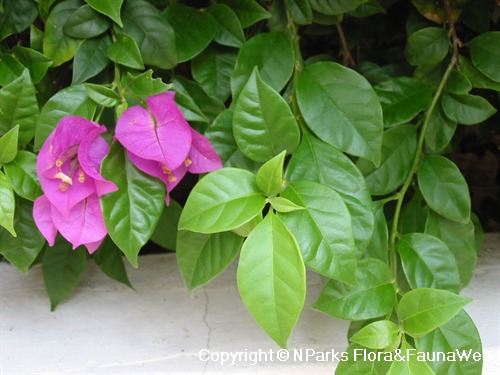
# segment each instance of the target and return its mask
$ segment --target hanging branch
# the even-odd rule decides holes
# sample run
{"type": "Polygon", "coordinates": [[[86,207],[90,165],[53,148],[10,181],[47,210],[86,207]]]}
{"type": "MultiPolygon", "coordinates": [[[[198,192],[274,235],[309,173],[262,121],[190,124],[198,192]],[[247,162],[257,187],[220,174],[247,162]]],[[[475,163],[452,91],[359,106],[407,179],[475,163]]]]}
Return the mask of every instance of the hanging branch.
{"type": "Polygon", "coordinates": [[[455,21],[453,16],[452,11],[450,4],[450,0],[444,0],[444,6],[446,14],[447,20],[451,33],[452,38],[453,54],[452,60],[456,66],[458,71],[460,70],[459,61],[459,47],[461,46],[461,42],[456,33],[454,22],[455,21]]]}

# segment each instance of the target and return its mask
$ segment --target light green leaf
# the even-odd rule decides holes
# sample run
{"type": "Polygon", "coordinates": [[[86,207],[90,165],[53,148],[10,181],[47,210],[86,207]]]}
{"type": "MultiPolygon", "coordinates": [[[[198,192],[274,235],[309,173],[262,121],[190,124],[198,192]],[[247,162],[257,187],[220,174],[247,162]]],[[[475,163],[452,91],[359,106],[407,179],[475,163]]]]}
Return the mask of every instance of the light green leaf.
{"type": "Polygon", "coordinates": [[[108,18],[92,9],[89,5],[83,5],[72,13],[65,22],[63,26],[63,31],[65,35],[75,38],[87,39],[95,37],[105,32],[110,27],[111,23],[108,18]]]}
{"type": "Polygon", "coordinates": [[[306,289],[306,277],[304,264],[297,242],[292,234],[276,215],[269,213],[264,219],[250,234],[243,245],[240,256],[237,274],[237,284],[243,302],[256,321],[275,342],[282,347],[286,347],[288,339],[297,321],[305,301],[306,289]]]}
{"type": "Polygon", "coordinates": [[[467,94],[458,95],[445,93],[442,98],[442,107],[447,117],[451,120],[464,125],[474,125],[483,122],[497,112],[497,111],[487,100],[480,96],[467,94]]]}
{"type": "Polygon", "coordinates": [[[233,230],[248,222],[256,216],[260,214],[265,205],[265,197],[257,186],[255,175],[248,171],[234,168],[224,168],[210,173],[202,178],[191,191],[180,218],[179,229],[183,229],[203,233],[213,233],[233,230]]]}
{"type": "Polygon", "coordinates": [[[240,21],[242,27],[245,28],[252,25],[257,22],[261,20],[269,18],[270,14],[255,1],[253,0],[221,0],[220,2],[225,4],[229,6],[236,14],[240,21]]]}
{"type": "Polygon", "coordinates": [[[13,55],[7,54],[3,54],[0,61],[0,86],[5,86],[12,82],[22,75],[23,71],[25,70],[25,66],[16,59],[13,55]]]}
{"type": "Polygon", "coordinates": [[[210,13],[198,11],[194,8],[177,3],[169,5],[166,10],[165,15],[175,32],[175,39],[178,62],[182,62],[190,60],[204,50],[215,37],[217,30],[217,23],[210,13]]]}
{"type": "Polygon", "coordinates": [[[398,125],[407,123],[422,111],[428,108],[432,99],[432,88],[424,83],[416,79],[408,77],[400,77],[385,81],[375,86],[375,90],[380,100],[382,107],[385,127],[392,127],[398,125]]]}
{"type": "Polygon", "coordinates": [[[165,191],[165,186],[160,180],[150,176],[137,169],[129,160],[124,149],[118,142],[114,142],[109,153],[103,160],[101,170],[103,177],[115,183],[119,190],[115,192],[100,197],[104,220],[110,236],[113,241],[127,257],[130,262],[134,267],[138,267],[138,254],[141,249],[150,238],[156,226],[164,207],[165,191]]]}
{"type": "Polygon", "coordinates": [[[294,69],[294,53],[292,43],[286,34],[282,32],[274,32],[260,34],[252,38],[243,44],[238,54],[236,65],[231,76],[231,88],[234,100],[238,97],[241,90],[252,74],[255,67],[257,67],[262,80],[278,92],[282,90],[291,77],[294,69]]]}
{"type": "Polygon", "coordinates": [[[344,201],[351,215],[355,242],[357,249],[361,252],[365,249],[371,237],[373,226],[372,200],[363,176],[351,159],[332,146],[319,140],[305,131],[299,147],[292,157],[286,170],[285,179],[292,182],[307,181],[314,181],[330,187],[339,193],[344,201]]]}
{"type": "Polygon", "coordinates": [[[36,155],[30,152],[22,150],[18,152],[16,157],[11,163],[4,165],[4,171],[12,186],[16,194],[28,200],[33,201],[38,197],[43,194],[38,179],[36,169],[36,155]]]}
{"type": "Polygon", "coordinates": [[[404,340],[401,346],[401,350],[403,354],[403,360],[394,360],[387,374],[388,375],[436,375],[429,366],[426,361],[417,358],[414,348],[405,341],[404,340]],[[412,353],[413,355],[406,355],[406,353],[412,353]]]}
{"type": "Polygon", "coordinates": [[[108,107],[113,107],[117,105],[121,102],[121,98],[119,94],[115,91],[107,87],[101,85],[86,83],[85,86],[87,93],[91,99],[101,106],[108,107]]]}
{"type": "Polygon", "coordinates": [[[217,23],[217,30],[215,40],[218,43],[227,46],[239,48],[245,42],[245,38],[242,26],[235,12],[228,6],[220,2],[209,7],[206,11],[211,14],[217,23]]]}
{"type": "Polygon", "coordinates": [[[128,35],[119,32],[116,36],[116,40],[113,44],[109,45],[107,53],[110,60],[116,63],[135,69],[144,70],[144,65],[140,51],[138,46],[134,39],[128,35]]]}
{"type": "Polygon", "coordinates": [[[157,224],[156,228],[151,237],[151,241],[161,246],[166,249],[172,250],[176,250],[176,238],[178,234],[178,224],[180,216],[182,211],[182,207],[175,201],[172,198],[169,205],[165,207],[161,216],[157,224]]]}
{"type": "Polygon", "coordinates": [[[16,125],[6,133],[0,137],[0,165],[8,163],[15,159],[18,151],[18,143],[19,129],[19,125],[16,125]]]}
{"type": "Polygon", "coordinates": [[[350,341],[361,345],[370,349],[375,349],[394,350],[399,346],[400,338],[399,327],[391,321],[387,320],[380,320],[367,325],[350,337],[350,341]]]}
{"type": "Polygon", "coordinates": [[[421,337],[446,323],[462,310],[465,305],[469,303],[472,299],[460,296],[456,294],[443,290],[427,288],[421,288],[412,290],[403,295],[397,308],[397,315],[406,333],[414,337],[421,337]]]}
{"type": "Polygon", "coordinates": [[[340,195],[332,189],[316,182],[303,181],[290,184],[281,196],[306,209],[280,214],[279,216],[291,231],[297,235],[297,239],[305,262],[311,269],[327,277],[352,285],[356,283],[355,273],[357,253],[355,248],[350,214],[340,195]]]}
{"type": "Polygon", "coordinates": [[[354,10],[361,5],[369,1],[367,0],[309,0],[310,3],[313,10],[328,15],[340,15],[354,10]]]}
{"type": "Polygon", "coordinates": [[[123,26],[121,19],[121,8],[124,0],[108,0],[104,1],[100,0],[86,0],[84,1],[92,7],[92,8],[101,13],[108,16],[110,18],[115,22],[121,27],[123,26]]]}
{"type": "Polygon", "coordinates": [[[453,292],[458,293],[460,288],[460,275],[456,260],[446,244],[438,238],[428,234],[422,233],[414,233],[402,236],[398,243],[397,248],[407,280],[412,289],[423,288],[433,288],[447,290],[453,292]]]}
{"type": "Polygon", "coordinates": [[[19,33],[26,29],[34,22],[38,15],[38,12],[36,3],[30,0],[3,0],[3,10],[0,14],[0,42],[8,36],[19,33]]]}
{"type": "Polygon", "coordinates": [[[498,67],[498,62],[500,58],[500,31],[495,31],[483,33],[466,43],[470,50],[472,62],[477,69],[489,78],[497,82],[500,82],[500,73],[498,67]]]}
{"type": "Polygon", "coordinates": [[[300,142],[300,131],[296,120],[289,106],[282,97],[261,79],[258,70],[254,69],[253,73],[243,88],[234,108],[233,123],[233,130],[235,139],[241,152],[252,160],[263,162],[272,158],[284,150],[290,153],[294,152],[300,142]]]}
{"type": "Polygon", "coordinates": [[[382,351],[375,351],[364,348],[357,344],[352,343],[345,350],[345,356],[341,357],[342,359],[338,364],[335,373],[337,375],[386,375],[392,363],[390,357],[394,353],[387,353],[387,358],[382,351]],[[365,352],[366,355],[376,359],[380,358],[380,360],[371,361],[369,360],[363,360],[365,352]]]}
{"type": "Polygon", "coordinates": [[[35,124],[39,114],[39,110],[38,105],[35,88],[31,80],[28,70],[26,68],[20,77],[7,85],[0,89],[0,133],[6,133],[17,125],[19,125],[19,135],[18,137],[19,145],[26,145],[32,139],[35,134],[35,124]]]}
{"type": "Polygon", "coordinates": [[[447,55],[450,44],[448,32],[446,29],[434,27],[427,27],[419,30],[409,35],[405,51],[408,62],[412,65],[431,65],[436,64],[443,60],[447,55]]]}
{"type": "Polygon", "coordinates": [[[172,85],[165,84],[160,78],[152,78],[153,71],[154,70],[150,69],[146,71],[136,76],[135,76],[130,73],[128,73],[126,78],[127,82],[127,90],[131,91],[136,95],[142,98],[153,95],[161,93],[171,89],[172,85]]]}
{"type": "Polygon", "coordinates": [[[99,268],[109,277],[133,289],[127,274],[123,259],[123,253],[119,249],[112,241],[109,236],[107,236],[97,250],[92,255],[92,257],[99,268]]]}
{"type": "Polygon", "coordinates": [[[275,211],[282,213],[293,212],[293,211],[304,210],[305,208],[294,203],[288,199],[281,197],[268,197],[267,201],[275,211]]]}
{"type": "Polygon", "coordinates": [[[257,173],[256,178],[257,184],[262,191],[269,197],[277,196],[282,191],[284,187],[283,172],[284,162],[286,154],[286,151],[282,151],[282,152],[262,165],[257,173]]]}
{"type": "Polygon", "coordinates": [[[418,184],[424,198],[428,205],[435,211],[446,218],[463,223],[467,223],[470,219],[471,202],[467,184],[465,180],[457,166],[445,157],[438,155],[428,155],[423,160],[418,171],[418,184]]]}
{"type": "Polygon", "coordinates": [[[71,245],[63,239],[60,236],[53,247],[46,247],[43,259],[43,273],[45,285],[51,304],[51,312],[63,301],[72,295],[76,288],[83,274],[88,257],[85,249],[81,246],[74,250],[71,249],[71,245]]]}
{"type": "Polygon", "coordinates": [[[244,238],[232,232],[227,232],[208,234],[195,233],[188,231],[180,230],[177,235],[177,246],[176,257],[178,266],[185,283],[189,290],[191,291],[209,282],[222,272],[233,262],[241,248],[244,238]]]}
{"type": "Polygon", "coordinates": [[[362,320],[376,318],[385,315],[391,311],[395,302],[396,294],[392,281],[392,275],[387,265],[379,260],[371,258],[359,260],[356,270],[357,285],[353,286],[334,280],[330,280],[322,290],[318,299],[314,304],[313,308],[335,317],[348,320],[362,320]]]}
{"type": "Polygon", "coordinates": [[[14,228],[14,219],[16,203],[13,191],[10,183],[4,173],[0,169],[0,197],[1,195],[0,204],[0,226],[8,230],[12,236],[17,237],[16,232],[14,228]]]}
{"type": "Polygon", "coordinates": [[[15,46],[11,49],[14,54],[23,64],[29,71],[32,80],[35,84],[41,81],[41,80],[45,75],[50,66],[52,66],[52,61],[44,55],[36,50],[20,46],[15,46]]]}
{"type": "Polygon", "coordinates": [[[377,165],[380,163],[383,126],[381,106],[373,89],[365,78],[354,71],[332,62],[321,62],[307,66],[300,75],[297,86],[297,97],[300,109],[308,125],[319,138],[341,150],[352,155],[364,157],[377,165]]]}
{"type": "Polygon", "coordinates": [[[111,43],[111,40],[109,36],[105,35],[105,37],[88,39],[81,44],[76,53],[74,60],[72,85],[84,82],[90,78],[95,76],[105,69],[110,61],[107,56],[107,51],[108,47],[111,43]]]}
{"type": "Polygon", "coordinates": [[[407,125],[400,125],[389,129],[384,132],[382,144],[382,154],[380,166],[377,168],[370,162],[365,159],[358,159],[357,166],[364,175],[367,185],[372,195],[383,195],[388,194],[396,190],[406,179],[409,171],[413,163],[417,146],[417,135],[415,126],[407,125]]]}

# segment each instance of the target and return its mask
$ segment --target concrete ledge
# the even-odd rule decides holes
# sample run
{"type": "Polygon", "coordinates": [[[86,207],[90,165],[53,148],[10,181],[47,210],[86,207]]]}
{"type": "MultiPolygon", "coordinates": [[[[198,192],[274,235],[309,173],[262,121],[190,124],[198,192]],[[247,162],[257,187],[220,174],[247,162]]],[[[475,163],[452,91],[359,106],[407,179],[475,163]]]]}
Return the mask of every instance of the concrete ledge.
{"type": "MultiPolygon", "coordinates": [[[[185,287],[177,268],[174,255],[152,255],[140,257],[140,269],[127,268],[136,292],[107,278],[93,264],[89,264],[80,287],[74,296],[51,313],[43,284],[41,268],[36,266],[26,277],[5,263],[0,263],[0,374],[148,374],[241,373],[279,374],[332,374],[336,365],[334,360],[319,357],[315,360],[293,360],[293,355],[286,361],[280,362],[277,357],[278,346],[267,337],[253,320],[242,304],[236,286],[234,265],[207,286],[198,290],[191,296],[185,287]],[[225,352],[241,352],[240,359],[232,365],[200,360],[200,352],[205,348],[216,355],[225,352]],[[259,353],[263,361],[253,364],[255,353],[259,353]],[[264,361],[266,356],[274,361],[264,361]]],[[[475,298],[466,309],[476,323],[482,337],[484,356],[484,375],[500,374],[500,233],[487,235],[474,280],[461,294],[475,298]]],[[[308,277],[308,295],[305,308],[289,341],[289,351],[310,349],[319,354],[344,351],[347,345],[346,335],[348,322],[335,319],[310,309],[321,288],[319,277],[311,273],[308,277]]]]}

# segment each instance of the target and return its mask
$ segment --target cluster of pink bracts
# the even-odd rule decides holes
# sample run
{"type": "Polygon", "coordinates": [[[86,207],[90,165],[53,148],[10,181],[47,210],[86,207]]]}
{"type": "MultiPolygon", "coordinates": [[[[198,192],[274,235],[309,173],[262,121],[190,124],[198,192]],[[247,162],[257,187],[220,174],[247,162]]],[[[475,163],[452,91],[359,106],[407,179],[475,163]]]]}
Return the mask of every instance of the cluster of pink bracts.
{"type": "MultiPolygon", "coordinates": [[[[76,248],[83,244],[91,254],[100,246],[107,233],[98,197],[118,190],[115,185],[101,176],[100,169],[102,161],[109,151],[109,144],[99,135],[107,131],[106,127],[77,116],[67,116],[60,121],[57,127],[45,142],[39,153],[37,161],[37,172],[44,195],[37,198],[34,204],[33,214],[37,226],[52,247],[58,232],[76,248]]],[[[160,179],[165,183],[167,191],[166,204],[170,201],[169,194],[187,172],[196,173],[206,173],[222,167],[221,160],[206,137],[193,130],[184,118],[174,100],[175,92],[167,92],[146,98],[147,108],[135,106],[126,110],[118,120],[115,131],[115,138],[124,146],[132,163],[140,170],[160,179]]]]}

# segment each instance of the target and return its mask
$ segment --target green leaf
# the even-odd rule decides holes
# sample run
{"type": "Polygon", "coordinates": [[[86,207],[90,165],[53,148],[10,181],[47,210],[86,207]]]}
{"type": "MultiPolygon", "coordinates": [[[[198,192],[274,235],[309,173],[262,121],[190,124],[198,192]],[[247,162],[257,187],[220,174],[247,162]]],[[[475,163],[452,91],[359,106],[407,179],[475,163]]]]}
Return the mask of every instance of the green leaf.
{"type": "Polygon", "coordinates": [[[482,347],[479,333],[473,321],[465,311],[461,310],[456,316],[445,324],[421,338],[415,338],[416,349],[420,352],[427,352],[431,359],[434,353],[435,358],[437,353],[448,353],[453,352],[458,354],[455,357],[457,360],[440,359],[427,362],[436,374],[482,375],[483,358],[473,353],[482,353],[482,347]],[[458,360],[460,354],[462,360],[458,360]]]}
{"type": "Polygon", "coordinates": [[[432,151],[438,153],[444,150],[448,146],[452,139],[457,127],[457,122],[448,119],[443,110],[441,104],[440,100],[430,117],[425,136],[425,145],[432,151]]]}
{"type": "Polygon", "coordinates": [[[92,7],[92,8],[101,13],[108,16],[110,18],[115,22],[121,27],[123,26],[121,19],[121,8],[124,0],[108,0],[104,1],[100,0],[86,0],[84,1],[92,7]]]}
{"type": "Polygon", "coordinates": [[[346,205],[351,215],[355,242],[357,248],[360,252],[365,249],[371,237],[373,225],[372,200],[363,176],[351,159],[332,146],[319,140],[305,131],[300,146],[293,155],[286,170],[285,179],[292,182],[309,181],[318,182],[332,188],[340,194],[346,205]]]}
{"type": "Polygon", "coordinates": [[[135,167],[126,156],[126,152],[118,142],[114,142],[109,153],[102,162],[101,172],[103,177],[115,183],[119,190],[115,192],[100,197],[104,220],[110,236],[113,241],[127,257],[130,262],[134,267],[138,267],[138,254],[142,247],[150,238],[163,211],[165,195],[165,187],[161,181],[142,172],[135,167]]]}
{"type": "Polygon", "coordinates": [[[422,111],[428,108],[432,99],[432,88],[426,84],[416,79],[408,77],[400,77],[385,81],[375,86],[375,90],[380,100],[382,107],[385,127],[392,127],[398,125],[407,123],[422,111]]]}
{"type": "Polygon", "coordinates": [[[220,2],[225,4],[229,6],[236,14],[240,21],[242,27],[245,28],[252,25],[257,22],[261,20],[269,18],[270,14],[255,1],[253,0],[221,0],[220,2]]]}
{"type": "Polygon", "coordinates": [[[115,91],[107,87],[101,85],[86,83],[85,86],[87,93],[92,100],[98,104],[105,107],[113,107],[119,104],[122,100],[119,94],[115,91]]]}
{"type": "Polygon", "coordinates": [[[460,296],[456,294],[443,290],[427,288],[421,288],[412,290],[403,295],[397,308],[397,315],[406,333],[414,337],[421,337],[425,335],[446,323],[462,310],[465,305],[469,303],[472,299],[460,296]]]}
{"type": "Polygon", "coordinates": [[[22,74],[26,67],[18,61],[13,55],[7,54],[2,54],[0,62],[0,86],[5,86],[17,79],[22,74]]]}
{"type": "Polygon", "coordinates": [[[445,86],[445,91],[451,93],[460,95],[461,94],[467,94],[472,88],[472,84],[465,74],[456,70],[452,70],[448,79],[445,86]]]}
{"type": "Polygon", "coordinates": [[[171,89],[172,86],[166,84],[159,78],[152,78],[153,70],[151,69],[147,70],[147,71],[136,76],[134,76],[130,73],[127,74],[127,90],[131,91],[136,95],[142,98],[153,95],[161,93],[171,89]]]}
{"type": "Polygon", "coordinates": [[[28,200],[33,201],[38,197],[43,194],[38,179],[36,169],[36,155],[27,151],[19,151],[15,159],[4,167],[4,171],[12,186],[16,194],[28,200]]]}
{"type": "Polygon", "coordinates": [[[6,133],[0,137],[0,165],[8,163],[15,159],[18,151],[18,145],[19,125],[16,125],[6,133]]]}
{"type": "Polygon", "coordinates": [[[105,32],[110,27],[111,23],[108,18],[92,9],[89,5],[83,5],[72,13],[67,19],[63,26],[63,31],[65,35],[75,38],[87,39],[95,37],[105,32]]]}
{"type": "Polygon", "coordinates": [[[222,45],[239,48],[245,42],[245,38],[242,26],[235,12],[228,6],[221,3],[210,6],[206,11],[214,18],[217,23],[217,30],[215,38],[216,42],[222,45]]]}
{"type": "Polygon", "coordinates": [[[401,346],[401,352],[405,354],[403,354],[402,360],[394,360],[387,374],[388,375],[436,375],[429,366],[426,361],[421,359],[417,358],[414,348],[405,341],[404,340],[401,346]],[[410,352],[412,354],[405,355],[410,352]]]}
{"type": "Polygon", "coordinates": [[[286,151],[282,151],[282,152],[262,165],[257,173],[256,178],[257,184],[262,191],[269,197],[277,196],[282,191],[284,187],[283,172],[284,163],[286,154],[286,151]]]}
{"type": "Polygon", "coordinates": [[[43,51],[43,40],[45,35],[43,31],[37,28],[35,25],[31,24],[30,29],[30,45],[32,49],[36,51],[41,52],[43,51]]]}
{"type": "Polygon", "coordinates": [[[257,186],[255,175],[248,171],[234,168],[224,168],[210,173],[202,178],[191,191],[186,203],[179,222],[179,229],[183,229],[206,234],[233,230],[248,222],[255,217],[260,214],[265,205],[265,197],[257,186]]]}
{"type": "Polygon", "coordinates": [[[119,32],[116,36],[116,40],[113,44],[109,45],[107,53],[110,60],[116,63],[135,69],[144,70],[144,65],[140,51],[138,46],[134,39],[128,35],[119,32]]]}
{"type": "Polygon", "coordinates": [[[389,237],[387,220],[384,213],[384,201],[375,201],[373,204],[373,208],[374,228],[372,236],[369,243],[366,248],[365,252],[363,253],[364,257],[370,257],[375,258],[387,263],[388,259],[388,243],[389,237]]]}
{"type": "Polygon", "coordinates": [[[252,160],[263,162],[272,158],[285,150],[289,153],[293,153],[299,144],[300,138],[300,131],[296,120],[290,108],[283,98],[260,78],[258,70],[254,68],[254,71],[246,84],[243,88],[234,108],[233,123],[233,130],[235,139],[241,152],[252,160]]]}
{"type": "Polygon", "coordinates": [[[304,210],[305,208],[294,203],[288,199],[281,197],[268,197],[267,201],[275,211],[282,213],[293,212],[293,211],[304,210]]]}
{"type": "Polygon", "coordinates": [[[361,5],[369,1],[367,0],[309,0],[310,3],[313,10],[328,15],[340,15],[354,10],[361,5]]]}
{"type": "Polygon", "coordinates": [[[312,8],[307,0],[290,0],[290,12],[293,20],[296,24],[303,25],[311,24],[313,19],[312,8]]]}
{"type": "Polygon", "coordinates": [[[39,111],[35,88],[31,80],[28,70],[26,68],[21,76],[12,82],[0,89],[0,133],[6,133],[17,125],[19,125],[19,136],[18,141],[21,146],[26,145],[33,137],[35,133],[35,125],[39,111]]]}
{"type": "Polygon", "coordinates": [[[238,54],[236,65],[231,76],[231,88],[234,100],[237,98],[244,85],[252,74],[255,67],[257,67],[262,80],[278,92],[282,90],[291,77],[294,69],[294,53],[292,43],[286,34],[282,32],[273,32],[260,34],[252,38],[243,44],[238,54]]]}
{"type": "Polygon", "coordinates": [[[300,109],[308,125],[319,138],[341,150],[352,155],[363,157],[378,165],[380,161],[383,126],[381,106],[373,89],[365,78],[354,71],[332,62],[321,62],[307,66],[300,75],[297,86],[297,97],[300,109]]]}
{"type": "Polygon", "coordinates": [[[446,244],[438,238],[428,234],[422,233],[415,233],[402,236],[398,243],[397,250],[401,258],[403,269],[409,284],[412,289],[423,288],[433,288],[446,290],[457,293],[460,288],[460,275],[456,260],[446,244]]]}
{"type": "Polygon", "coordinates": [[[38,15],[38,11],[36,3],[30,0],[3,0],[3,10],[0,14],[0,41],[4,40],[7,36],[20,33],[29,27],[34,22],[38,15]]]}
{"type": "Polygon", "coordinates": [[[262,213],[260,213],[252,219],[246,223],[237,228],[236,228],[231,231],[239,236],[244,237],[246,238],[253,230],[263,219],[262,213]]]}
{"type": "Polygon", "coordinates": [[[232,49],[213,44],[209,46],[200,54],[192,60],[191,65],[193,78],[197,81],[208,94],[217,98],[223,102],[227,100],[231,93],[230,78],[236,62],[236,52],[232,49]]]}
{"type": "Polygon", "coordinates": [[[420,232],[424,232],[427,218],[428,214],[428,208],[425,203],[421,194],[417,191],[406,205],[404,206],[400,216],[400,220],[399,224],[400,228],[398,229],[401,234],[420,232]]]}
{"type": "Polygon", "coordinates": [[[352,343],[346,348],[345,352],[343,352],[335,372],[336,375],[386,375],[391,365],[391,357],[394,353],[385,353],[381,351],[373,351],[360,346],[358,344],[352,343]],[[374,361],[368,360],[364,360],[364,355],[365,355],[375,359],[374,361]]]}
{"type": "Polygon", "coordinates": [[[0,226],[4,228],[9,231],[12,236],[17,237],[16,232],[14,228],[14,221],[15,209],[16,203],[13,190],[9,181],[5,175],[1,170],[0,172],[0,197],[1,195],[0,204],[0,226]]]}
{"type": "Polygon", "coordinates": [[[52,65],[52,61],[44,55],[36,50],[20,46],[13,46],[12,51],[15,55],[29,71],[32,80],[35,84],[41,81],[44,76],[51,65],[52,65]]]}
{"type": "Polygon", "coordinates": [[[90,99],[84,85],[73,85],[58,92],[52,97],[48,101],[44,106],[41,111],[36,124],[35,143],[34,147],[35,151],[39,150],[43,144],[45,140],[56,127],[58,123],[63,117],[71,115],[77,115],[88,119],[92,119],[97,107],[96,103],[90,99]]]}
{"type": "Polygon", "coordinates": [[[384,7],[379,1],[380,0],[368,0],[368,1],[362,4],[354,10],[347,13],[350,16],[361,18],[368,17],[377,14],[382,13],[386,13],[386,11],[384,7]]]}
{"type": "Polygon", "coordinates": [[[477,260],[477,251],[476,246],[474,226],[471,221],[465,224],[449,220],[431,211],[428,216],[425,225],[425,233],[433,235],[437,237],[447,244],[455,258],[460,272],[460,278],[461,282],[460,289],[466,286],[471,280],[474,274],[475,267],[477,260]]]}
{"type": "Polygon", "coordinates": [[[18,235],[17,237],[10,236],[5,229],[0,228],[0,253],[6,260],[20,271],[26,274],[38,256],[45,243],[45,239],[39,231],[34,221],[32,212],[33,210],[33,204],[23,199],[17,199],[17,205],[14,220],[14,226],[18,235]]]}
{"type": "Polygon", "coordinates": [[[76,288],[83,274],[87,260],[87,253],[84,247],[79,247],[75,250],[71,250],[71,244],[59,237],[54,246],[46,248],[43,259],[43,273],[45,285],[51,304],[51,312],[63,301],[72,295],[76,288]]]}
{"type": "Polygon", "coordinates": [[[399,346],[400,338],[399,327],[391,321],[387,320],[381,320],[368,324],[356,333],[349,340],[370,349],[380,349],[389,350],[397,348],[399,346]]]}
{"type": "Polygon", "coordinates": [[[495,81],[491,79],[482,73],[466,58],[460,55],[459,60],[461,71],[471,82],[472,86],[475,88],[480,88],[489,89],[493,90],[500,91],[500,82],[495,81]]]}
{"type": "Polygon", "coordinates": [[[436,64],[443,60],[447,55],[450,44],[448,32],[446,29],[434,27],[427,27],[419,30],[409,35],[405,51],[408,62],[412,65],[431,65],[436,64]]]}
{"type": "Polygon", "coordinates": [[[108,235],[99,247],[92,255],[92,257],[99,268],[109,277],[133,289],[127,274],[123,259],[123,254],[115,244],[111,240],[108,235]]]}
{"type": "Polygon", "coordinates": [[[340,195],[332,189],[316,182],[303,181],[291,184],[280,196],[306,209],[280,214],[280,217],[290,230],[296,235],[305,263],[313,270],[327,277],[352,285],[356,283],[355,274],[357,253],[355,248],[350,214],[340,195]]]}
{"type": "Polygon", "coordinates": [[[381,165],[377,168],[370,162],[365,159],[358,159],[357,166],[364,175],[368,187],[372,195],[383,195],[388,194],[396,190],[405,181],[413,163],[417,146],[417,134],[415,126],[407,125],[400,125],[389,129],[384,132],[382,144],[381,165]]]}
{"type": "Polygon", "coordinates": [[[59,66],[65,62],[72,59],[82,40],[73,38],[66,35],[63,31],[63,27],[66,21],[71,15],[75,11],[82,5],[81,0],[67,0],[58,4],[53,8],[48,17],[45,24],[45,35],[43,43],[43,54],[53,61],[53,67],[59,66]]]}
{"type": "Polygon", "coordinates": [[[391,311],[395,302],[396,295],[392,281],[392,275],[387,265],[379,260],[371,258],[359,260],[356,270],[357,285],[353,286],[334,280],[330,280],[323,289],[313,307],[318,310],[338,318],[349,320],[362,320],[376,318],[385,315],[391,311]]]}
{"type": "Polygon", "coordinates": [[[497,82],[500,82],[500,73],[498,67],[498,61],[500,58],[500,31],[494,31],[481,34],[471,40],[466,44],[469,48],[472,62],[477,69],[489,78],[497,82]]]}
{"type": "Polygon", "coordinates": [[[270,212],[264,219],[250,234],[244,243],[241,252],[237,273],[237,282],[239,291],[244,304],[257,322],[272,339],[281,347],[286,347],[288,339],[297,321],[305,301],[306,289],[306,277],[304,263],[297,242],[292,234],[278,217],[270,212]]]}
{"type": "Polygon", "coordinates": [[[174,3],[166,9],[165,15],[175,32],[175,39],[178,62],[182,62],[190,60],[203,51],[216,36],[217,28],[217,23],[210,13],[198,11],[194,8],[177,3],[174,3]]]}
{"type": "Polygon", "coordinates": [[[169,206],[165,207],[161,216],[151,237],[151,241],[161,246],[166,249],[172,250],[176,250],[176,238],[178,234],[178,224],[180,216],[182,211],[182,207],[175,201],[171,199],[169,206]]]}
{"type": "Polygon", "coordinates": [[[107,34],[104,37],[85,40],[80,46],[77,51],[74,60],[72,85],[84,82],[90,78],[95,76],[105,69],[110,61],[107,56],[107,51],[108,47],[111,43],[111,39],[107,34]]]}
{"type": "Polygon", "coordinates": [[[435,211],[446,218],[463,223],[467,223],[470,219],[471,202],[468,187],[465,179],[456,165],[445,157],[438,155],[427,155],[423,160],[418,171],[418,184],[424,198],[428,205],[435,211]]]}
{"type": "Polygon", "coordinates": [[[175,34],[173,29],[159,10],[147,1],[143,0],[126,1],[123,7],[121,13],[123,24],[123,28],[118,30],[119,33],[124,33],[130,35],[136,42],[140,50],[144,64],[148,65],[152,65],[162,69],[172,69],[177,63],[175,34]]]}
{"type": "Polygon", "coordinates": [[[483,122],[497,112],[497,111],[487,100],[480,96],[467,94],[458,95],[445,93],[442,98],[442,107],[447,117],[451,120],[464,125],[474,125],[483,122]]]}
{"type": "Polygon", "coordinates": [[[180,230],[177,235],[177,249],[176,253],[177,263],[182,276],[187,287],[191,291],[209,282],[222,272],[233,262],[241,248],[244,238],[232,232],[227,232],[208,234],[195,233],[188,231],[180,230]]]}

